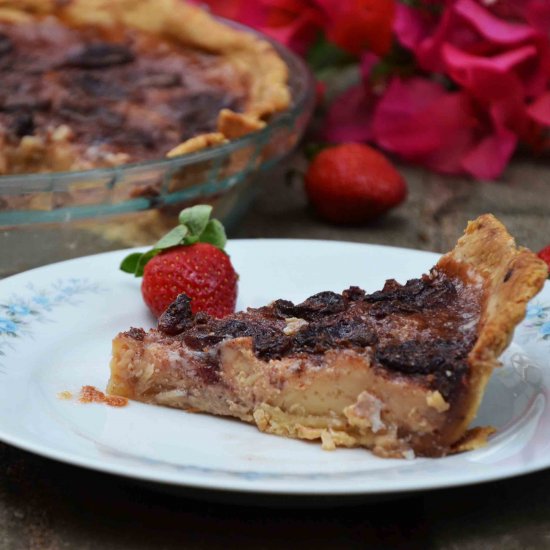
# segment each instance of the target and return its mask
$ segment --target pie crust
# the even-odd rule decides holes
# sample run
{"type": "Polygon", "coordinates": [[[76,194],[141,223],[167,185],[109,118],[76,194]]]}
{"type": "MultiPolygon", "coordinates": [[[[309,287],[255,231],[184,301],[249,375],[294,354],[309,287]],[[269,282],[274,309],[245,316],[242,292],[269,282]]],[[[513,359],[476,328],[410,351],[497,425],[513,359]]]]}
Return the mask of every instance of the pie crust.
{"type": "Polygon", "coordinates": [[[160,319],[158,328],[148,332],[134,328],[114,338],[109,393],[144,402],[238,418],[256,425],[262,431],[283,436],[321,441],[325,449],[363,446],[384,457],[441,456],[482,446],[492,428],[468,428],[477,412],[488,379],[512,337],[514,329],[524,316],[527,302],[541,289],[548,274],[545,264],[528,250],[517,246],[502,224],[491,215],[484,215],[469,223],[464,235],[452,251],[442,257],[430,273],[403,285],[389,279],[382,291],[369,294],[354,286],[340,294],[323,292],[297,305],[281,299],[263,308],[251,309],[221,320],[190,313],[189,300],[181,294],[160,319]]]}
{"type": "Polygon", "coordinates": [[[202,9],[182,0],[0,0],[0,73],[3,79],[3,111],[0,116],[0,174],[78,170],[179,155],[218,145],[264,127],[271,116],[289,107],[288,68],[271,44],[251,33],[239,30],[215,19],[202,9]],[[107,66],[99,65],[86,53],[85,66],[75,65],[74,58],[82,59],[77,48],[91,46],[91,53],[97,54],[99,45],[115,45],[115,62],[107,66]],[[178,119],[185,116],[197,127],[194,135],[179,131],[178,119]],[[185,101],[177,93],[189,87],[195,107],[186,116],[185,101]],[[104,111],[109,111],[108,127],[100,133],[104,111]],[[137,126],[140,134],[119,131],[133,125],[137,126]],[[181,78],[181,83],[167,82],[165,76],[181,78]],[[121,134],[115,145],[110,141],[113,133],[121,134]],[[19,95],[30,97],[22,107],[19,95]],[[141,140],[147,142],[140,148],[133,142],[141,140]],[[155,65],[166,72],[155,74],[155,65]],[[100,79],[106,71],[111,71],[108,78],[100,79]],[[209,98],[209,86],[213,91],[214,99],[209,98]]]}

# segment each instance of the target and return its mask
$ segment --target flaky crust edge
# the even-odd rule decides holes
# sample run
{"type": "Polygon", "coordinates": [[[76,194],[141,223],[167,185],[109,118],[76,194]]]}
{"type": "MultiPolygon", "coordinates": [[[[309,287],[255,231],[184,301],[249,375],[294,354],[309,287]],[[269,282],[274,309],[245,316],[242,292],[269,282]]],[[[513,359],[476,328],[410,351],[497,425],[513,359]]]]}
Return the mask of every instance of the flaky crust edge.
{"type": "MultiPolygon", "coordinates": [[[[516,246],[514,238],[509,234],[504,225],[491,214],[484,214],[473,221],[469,222],[464,234],[458,241],[454,249],[441,258],[437,266],[442,267],[455,262],[469,270],[472,280],[478,279],[483,286],[482,295],[482,308],[478,331],[477,341],[468,356],[469,369],[468,391],[464,392],[460,403],[456,405],[460,408],[458,418],[462,419],[451,428],[446,438],[449,442],[453,442],[457,451],[464,450],[460,442],[468,440],[468,449],[472,448],[472,437],[464,434],[476,415],[488,381],[494,369],[500,366],[499,357],[509,344],[513,336],[515,328],[525,316],[527,303],[541,290],[548,275],[547,265],[528,249],[516,246]]],[[[485,437],[477,438],[480,447],[484,442],[485,437]]]]}
{"type": "Polygon", "coordinates": [[[213,140],[211,133],[207,139],[197,140],[201,135],[195,136],[190,144],[184,142],[171,149],[169,156],[175,156],[214,146],[263,128],[270,116],[289,107],[291,100],[288,82],[288,67],[270,43],[250,33],[233,28],[215,19],[204,9],[181,0],[0,0],[0,20],[17,23],[26,21],[34,17],[52,15],[71,25],[126,26],[173,39],[187,45],[224,56],[249,81],[249,97],[243,113],[238,113],[225,109],[218,116],[217,131],[213,140]]]}

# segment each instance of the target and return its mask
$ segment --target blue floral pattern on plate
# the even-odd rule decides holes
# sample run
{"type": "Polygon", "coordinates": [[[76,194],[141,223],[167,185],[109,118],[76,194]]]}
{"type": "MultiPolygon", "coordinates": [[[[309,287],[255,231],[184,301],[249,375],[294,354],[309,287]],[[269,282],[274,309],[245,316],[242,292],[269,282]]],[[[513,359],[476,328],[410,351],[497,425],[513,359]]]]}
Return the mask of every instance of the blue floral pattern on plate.
{"type": "Polygon", "coordinates": [[[536,301],[529,304],[527,308],[525,321],[521,326],[523,333],[523,341],[527,343],[531,341],[545,341],[550,343],[550,304],[544,302],[536,301]]]}
{"type": "Polygon", "coordinates": [[[34,322],[51,322],[47,314],[62,305],[71,305],[76,306],[81,303],[80,296],[87,293],[98,293],[103,290],[100,285],[87,279],[77,278],[68,278],[70,279],[59,280],[44,288],[38,288],[32,284],[28,284],[26,295],[16,294],[11,295],[0,304],[0,356],[5,355],[5,350],[14,347],[20,337],[32,335],[32,326],[34,322]]]}

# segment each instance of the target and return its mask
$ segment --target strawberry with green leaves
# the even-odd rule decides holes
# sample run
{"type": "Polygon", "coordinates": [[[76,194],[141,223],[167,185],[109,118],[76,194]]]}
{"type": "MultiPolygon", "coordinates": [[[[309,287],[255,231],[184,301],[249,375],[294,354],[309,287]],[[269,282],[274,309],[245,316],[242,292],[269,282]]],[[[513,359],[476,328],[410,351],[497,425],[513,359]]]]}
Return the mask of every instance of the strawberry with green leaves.
{"type": "Polygon", "coordinates": [[[238,277],[224,248],[227,240],[223,226],[217,219],[210,219],[212,207],[208,205],[198,205],[183,210],[179,216],[179,224],[155,244],[152,249],[144,253],[133,253],[125,258],[120,267],[122,271],[133,274],[137,277],[143,276],[141,289],[144,301],[155,316],[159,317],[174,300],[182,293],[190,297],[192,313],[204,312],[216,317],[223,317],[235,311],[238,277]]]}

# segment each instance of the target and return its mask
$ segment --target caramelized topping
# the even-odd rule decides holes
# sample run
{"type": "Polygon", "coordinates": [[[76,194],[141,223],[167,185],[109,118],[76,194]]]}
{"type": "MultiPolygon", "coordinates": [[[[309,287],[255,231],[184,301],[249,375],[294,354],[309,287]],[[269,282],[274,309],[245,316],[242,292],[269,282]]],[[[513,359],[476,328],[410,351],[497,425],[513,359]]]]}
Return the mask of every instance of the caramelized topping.
{"type": "Polygon", "coordinates": [[[69,54],[64,63],[65,66],[83,69],[93,69],[102,68],[129,63],[135,59],[134,53],[127,47],[121,44],[113,44],[102,42],[94,42],[96,43],[85,44],[77,51],[69,54]]]}
{"type": "MultiPolygon", "coordinates": [[[[467,356],[474,344],[480,307],[476,285],[465,285],[459,277],[451,277],[441,271],[433,270],[430,274],[402,285],[393,280],[387,281],[383,290],[369,295],[357,287],[352,287],[341,294],[330,292],[321,292],[296,305],[287,300],[277,300],[267,307],[249,310],[221,320],[200,314],[193,317],[188,297],[181,295],[159,320],[159,331],[170,336],[176,335],[191,350],[208,353],[226,339],[244,337],[251,338],[256,356],[265,360],[306,353],[320,355],[331,349],[353,349],[360,352],[370,348],[375,366],[410,376],[420,377],[445,396],[450,395],[453,385],[460,384],[467,371],[467,356]]],[[[209,368],[216,368],[217,354],[214,355],[209,368]]]]}
{"type": "Polygon", "coordinates": [[[434,280],[422,278],[408,281],[404,286],[392,279],[388,280],[383,289],[365,297],[366,303],[374,304],[370,313],[380,318],[393,313],[412,313],[419,312],[451,302],[456,296],[456,288],[450,280],[445,278],[438,278],[434,280]]]}
{"type": "Polygon", "coordinates": [[[184,294],[180,294],[161,316],[158,321],[158,326],[159,330],[168,335],[175,335],[180,333],[193,324],[193,315],[191,309],[191,299],[184,294]]]}
{"type": "Polygon", "coordinates": [[[372,327],[359,318],[352,317],[350,318],[343,317],[339,319],[329,319],[308,324],[293,337],[292,348],[293,352],[299,352],[322,353],[327,350],[333,348],[359,348],[376,345],[378,339],[372,330],[372,327]]]}
{"type": "Polygon", "coordinates": [[[63,125],[70,127],[73,142],[81,146],[84,160],[98,166],[104,155],[122,153],[128,155],[128,161],[160,158],[179,143],[200,133],[214,131],[219,111],[223,108],[242,110],[246,96],[246,84],[233,68],[215,55],[182,46],[139,31],[86,27],[71,29],[52,18],[14,25],[4,22],[0,23],[0,127],[4,129],[8,143],[17,143],[23,136],[34,135],[42,137],[63,125]]]}
{"type": "Polygon", "coordinates": [[[315,320],[327,315],[343,312],[346,307],[346,300],[343,296],[330,291],[326,291],[317,294],[309,298],[299,305],[295,305],[291,302],[286,300],[278,300],[274,302],[273,307],[278,316],[285,318],[290,317],[302,318],[309,321],[315,320]]]}

